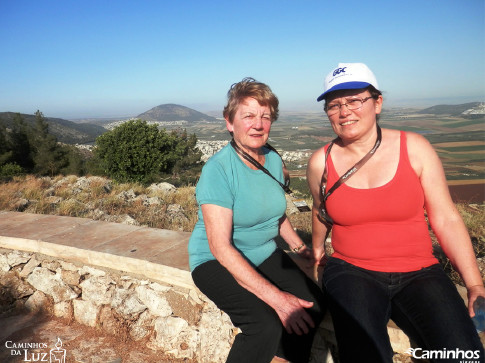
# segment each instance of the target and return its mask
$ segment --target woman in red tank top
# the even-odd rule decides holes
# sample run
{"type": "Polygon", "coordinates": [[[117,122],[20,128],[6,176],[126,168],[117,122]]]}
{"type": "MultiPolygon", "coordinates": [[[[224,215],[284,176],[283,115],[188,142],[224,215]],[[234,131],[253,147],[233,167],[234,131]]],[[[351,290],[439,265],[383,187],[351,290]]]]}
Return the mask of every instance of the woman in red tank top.
{"type": "Polygon", "coordinates": [[[392,362],[393,353],[387,333],[387,324],[390,318],[423,350],[440,350],[448,362],[459,361],[472,356],[481,363],[484,358],[483,348],[469,316],[474,316],[473,303],[480,296],[485,296],[484,286],[467,230],[450,196],[441,162],[429,142],[423,137],[415,133],[379,128],[378,117],[382,110],[383,98],[374,75],[366,65],[361,63],[342,63],[325,78],[324,92],[316,101],[326,100],[324,109],[337,137],[332,143],[316,151],[308,163],[307,178],[313,197],[313,253],[316,264],[325,264],[323,284],[327,291],[339,349],[340,362],[392,362]],[[456,290],[434,256],[424,211],[441,246],[463,279],[468,292],[468,311],[456,290]],[[324,242],[331,229],[334,252],[328,263],[325,257],[324,242]],[[473,352],[462,356],[458,352],[473,352]]]}

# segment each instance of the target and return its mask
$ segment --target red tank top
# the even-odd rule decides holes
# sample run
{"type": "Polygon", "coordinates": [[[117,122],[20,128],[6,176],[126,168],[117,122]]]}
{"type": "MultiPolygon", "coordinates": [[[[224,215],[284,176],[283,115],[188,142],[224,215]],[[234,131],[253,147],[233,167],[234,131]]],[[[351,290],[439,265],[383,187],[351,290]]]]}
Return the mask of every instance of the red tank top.
{"type": "MultiPolygon", "coordinates": [[[[354,265],[370,270],[386,272],[412,272],[439,262],[432,254],[432,244],[424,214],[424,195],[419,179],[411,165],[408,156],[405,132],[401,131],[400,138],[400,155],[398,167],[393,179],[386,184],[377,188],[365,189],[352,188],[343,183],[329,198],[326,203],[328,213],[335,221],[332,232],[332,244],[335,251],[332,256],[342,259],[354,265]]],[[[330,187],[339,179],[330,156],[328,162],[328,186],[330,187]]]]}

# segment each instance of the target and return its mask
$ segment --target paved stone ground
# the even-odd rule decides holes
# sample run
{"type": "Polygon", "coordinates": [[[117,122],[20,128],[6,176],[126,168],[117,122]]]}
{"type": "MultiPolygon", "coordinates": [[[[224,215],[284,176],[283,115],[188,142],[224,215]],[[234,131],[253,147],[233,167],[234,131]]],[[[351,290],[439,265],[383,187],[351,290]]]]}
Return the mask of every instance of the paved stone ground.
{"type": "Polygon", "coordinates": [[[66,353],[65,363],[183,363],[194,363],[190,360],[174,360],[157,351],[151,350],[146,346],[146,341],[135,342],[120,335],[112,336],[96,329],[85,326],[75,322],[70,322],[53,317],[19,312],[15,312],[0,317],[0,362],[4,363],[45,362],[50,362],[50,350],[55,348],[59,338],[66,353]],[[23,343],[37,344],[37,348],[30,348],[18,347],[23,343]]]}

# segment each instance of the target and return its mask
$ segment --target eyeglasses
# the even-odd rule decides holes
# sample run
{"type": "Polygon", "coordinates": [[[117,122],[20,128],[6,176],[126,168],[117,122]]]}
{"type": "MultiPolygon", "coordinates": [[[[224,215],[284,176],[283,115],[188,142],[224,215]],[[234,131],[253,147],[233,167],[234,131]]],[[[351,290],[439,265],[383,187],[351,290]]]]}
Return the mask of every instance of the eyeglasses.
{"type": "Polygon", "coordinates": [[[342,104],[337,103],[329,105],[325,105],[324,109],[326,112],[328,116],[334,115],[335,114],[339,112],[342,106],[346,106],[348,110],[353,110],[358,109],[362,107],[364,102],[365,102],[369,99],[374,98],[371,96],[362,99],[358,98],[347,100],[347,102],[342,104]]]}

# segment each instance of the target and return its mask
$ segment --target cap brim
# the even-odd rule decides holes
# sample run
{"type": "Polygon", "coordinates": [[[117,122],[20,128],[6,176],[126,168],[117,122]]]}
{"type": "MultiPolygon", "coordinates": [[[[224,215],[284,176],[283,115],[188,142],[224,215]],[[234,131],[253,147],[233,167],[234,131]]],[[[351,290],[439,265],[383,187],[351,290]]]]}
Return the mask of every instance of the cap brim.
{"type": "Polygon", "coordinates": [[[317,102],[319,102],[324,99],[326,95],[332,92],[340,90],[351,89],[360,89],[368,87],[371,84],[367,82],[344,82],[346,83],[341,83],[336,85],[323,93],[317,98],[317,102]]]}

